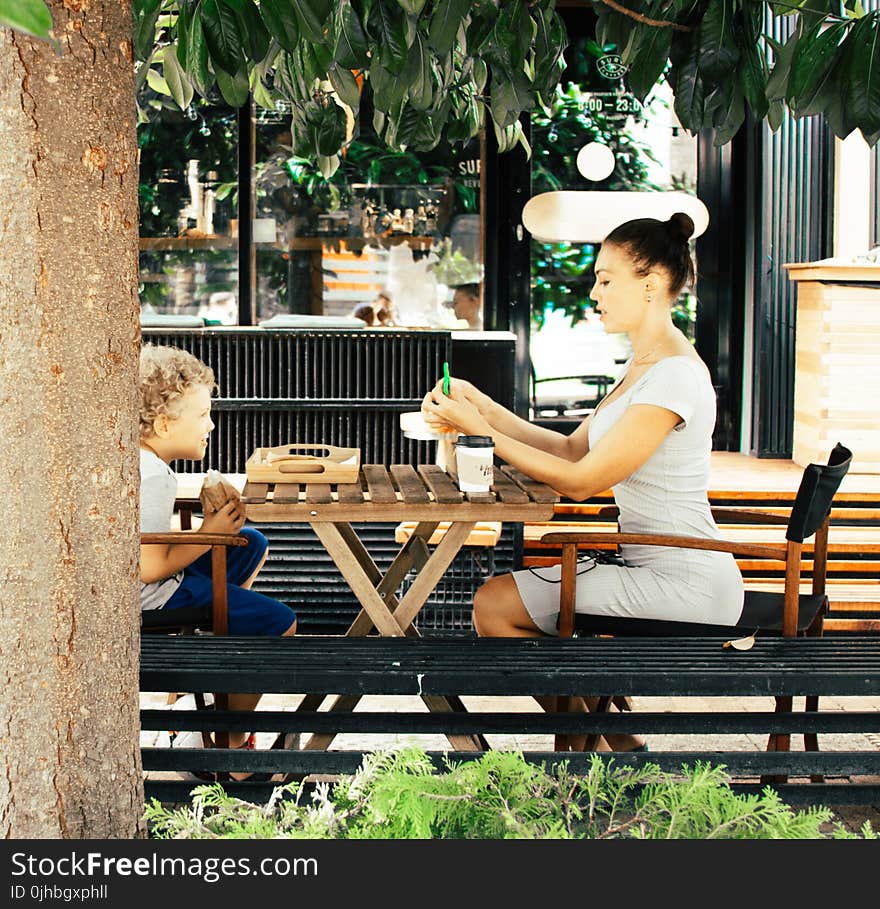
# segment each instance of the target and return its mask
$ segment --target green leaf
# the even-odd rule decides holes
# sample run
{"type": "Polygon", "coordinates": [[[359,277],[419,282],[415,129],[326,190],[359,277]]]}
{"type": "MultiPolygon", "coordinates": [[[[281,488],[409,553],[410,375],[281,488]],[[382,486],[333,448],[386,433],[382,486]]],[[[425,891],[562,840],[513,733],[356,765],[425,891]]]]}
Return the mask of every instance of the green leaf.
{"type": "Polygon", "coordinates": [[[337,153],[345,139],[345,112],[329,98],[323,101],[313,100],[307,103],[301,113],[294,117],[293,121],[296,126],[294,138],[296,154],[304,154],[303,148],[309,149],[309,157],[322,156],[329,157],[337,153]]]}
{"type": "Polygon", "coordinates": [[[524,75],[514,74],[504,71],[499,71],[493,66],[492,74],[490,107],[493,119],[500,129],[504,129],[517,121],[520,113],[525,110],[530,110],[534,105],[534,98],[530,91],[530,86],[524,75]]]}
{"type": "Polygon", "coordinates": [[[476,92],[481,95],[484,92],[488,77],[488,68],[484,60],[480,58],[475,58],[473,66],[473,79],[476,92]]]}
{"type": "Polygon", "coordinates": [[[139,9],[134,10],[133,33],[133,43],[136,59],[143,61],[149,57],[153,50],[155,44],[156,26],[161,9],[161,0],[141,0],[139,9]]]}
{"type": "Polygon", "coordinates": [[[369,61],[367,54],[367,40],[360,20],[357,14],[351,6],[350,0],[343,0],[338,9],[337,27],[338,31],[336,43],[334,50],[334,59],[340,65],[349,69],[358,69],[366,67],[369,61]]]}
{"type": "Polygon", "coordinates": [[[327,75],[334,89],[341,100],[354,111],[358,110],[360,103],[360,90],[356,79],[351,71],[335,64],[328,68],[327,75]]]}
{"type": "MultiPolygon", "coordinates": [[[[266,110],[274,112],[277,109],[273,99],[264,83],[257,77],[252,86],[252,93],[256,104],[266,110]]],[[[219,193],[217,198],[220,198],[219,193]]]]}
{"type": "Polygon", "coordinates": [[[767,119],[770,129],[775,133],[779,128],[783,121],[785,113],[785,107],[782,101],[777,99],[769,103],[767,119]]]}
{"type": "Polygon", "coordinates": [[[736,85],[731,93],[730,102],[723,108],[716,109],[715,124],[717,130],[714,143],[717,147],[723,145],[730,141],[739,130],[745,118],[745,111],[744,96],[740,86],[736,85]]]}
{"type": "Polygon", "coordinates": [[[416,16],[420,14],[425,5],[426,0],[396,0],[399,6],[406,12],[411,15],[416,16]]]}
{"type": "Polygon", "coordinates": [[[195,11],[191,25],[189,39],[187,46],[188,56],[185,69],[196,89],[203,97],[207,97],[213,84],[213,80],[209,65],[209,53],[202,23],[199,13],[195,11]]]}
{"type": "Polygon", "coordinates": [[[733,36],[733,24],[734,0],[709,0],[709,5],[699,27],[699,68],[703,78],[715,81],[719,81],[732,75],[740,55],[733,36]]]}
{"type": "Polygon", "coordinates": [[[164,49],[163,62],[163,75],[172,96],[180,109],[185,110],[189,105],[194,94],[193,86],[184,72],[178,60],[177,49],[175,45],[169,45],[164,49]]]}
{"type": "Polygon", "coordinates": [[[880,140],[880,130],[873,133],[867,133],[867,135],[863,129],[862,134],[864,139],[869,146],[872,147],[880,140]]]}
{"type": "Polygon", "coordinates": [[[396,76],[387,69],[381,61],[373,61],[370,67],[369,76],[375,107],[387,113],[393,108],[400,104],[407,92],[407,87],[403,79],[396,76]]]}
{"type": "Polygon", "coordinates": [[[415,110],[424,111],[433,104],[433,86],[431,76],[431,57],[421,35],[417,34],[408,56],[407,64],[400,77],[408,87],[409,102],[415,110]]]}
{"type": "Polygon", "coordinates": [[[845,49],[849,50],[847,87],[844,102],[853,119],[855,126],[870,133],[880,129],[880,32],[877,20],[873,17],[866,16],[855,23],[845,43],[845,49]]]}
{"type": "Polygon", "coordinates": [[[639,30],[642,39],[632,54],[631,67],[626,77],[630,90],[640,101],[644,99],[660,77],[668,62],[672,39],[672,29],[648,27],[639,30]]]}
{"type": "Polygon", "coordinates": [[[691,132],[698,132],[703,126],[705,99],[705,92],[703,82],[697,65],[699,46],[696,42],[690,47],[690,52],[680,64],[673,70],[674,82],[673,88],[674,96],[674,109],[683,127],[691,132]]]}
{"type": "Polygon", "coordinates": [[[742,49],[742,56],[738,72],[740,88],[748,104],[757,119],[761,119],[766,115],[769,108],[765,87],[766,83],[765,61],[755,45],[750,45],[742,49]]]}
{"type": "MultiPolygon", "coordinates": [[[[384,66],[389,72],[396,74],[401,73],[407,61],[408,51],[406,22],[407,18],[399,8],[392,8],[380,3],[373,7],[371,24],[378,44],[381,49],[380,55],[384,66]]],[[[374,51],[373,60],[376,56],[374,51]]]]}
{"type": "Polygon", "coordinates": [[[533,85],[538,92],[549,94],[558,83],[564,66],[562,54],[567,44],[567,38],[564,25],[560,17],[554,12],[548,13],[539,7],[533,11],[537,28],[534,44],[536,68],[533,85]]]}
{"type": "Polygon", "coordinates": [[[302,35],[314,42],[325,42],[325,31],[333,6],[332,0],[289,0],[290,4],[294,7],[302,35]]]}
{"type": "Polygon", "coordinates": [[[221,0],[203,0],[199,12],[205,39],[211,58],[216,63],[215,70],[222,67],[227,73],[237,73],[244,61],[244,57],[239,29],[239,21],[234,11],[221,0]]]}
{"type": "Polygon", "coordinates": [[[328,180],[334,175],[340,164],[340,157],[336,154],[328,156],[318,155],[316,161],[318,167],[324,179],[328,180]]]}
{"type": "Polygon", "coordinates": [[[182,67],[186,68],[189,54],[189,45],[193,14],[196,5],[186,2],[181,2],[175,32],[177,43],[177,52],[178,60],[182,67]]]}
{"type": "Polygon", "coordinates": [[[429,32],[429,43],[441,56],[450,51],[455,41],[456,36],[470,5],[468,0],[446,0],[436,4],[431,18],[429,32]]]}
{"type": "Polygon", "coordinates": [[[149,68],[146,77],[147,84],[156,92],[163,95],[171,95],[170,90],[166,81],[157,70],[149,68]]]}
{"type": "Polygon", "coordinates": [[[285,51],[294,51],[299,40],[299,29],[298,22],[287,0],[261,0],[259,11],[269,33],[285,51]]]}
{"type": "Polygon", "coordinates": [[[240,107],[247,102],[249,94],[249,84],[247,66],[243,63],[233,76],[221,68],[216,68],[215,73],[218,86],[223,97],[231,107],[240,107]]]}
{"type": "Polygon", "coordinates": [[[838,56],[838,49],[847,27],[845,23],[838,23],[820,33],[818,25],[802,35],[795,46],[791,66],[786,92],[786,99],[793,110],[806,106],[819,90],[833,69],[838,56]]]}
{"type": "Polygon", "coordinates": [[[798,35],[794,33],[783,46],[778,43],[768,39],[774,50],[775,58],[773,68],[767,81],[766,96],[770,102],[785,99],[787,91],[787,86],[791,72],[791,66],[798,42],[798,35]]]}
{"type": "Polygon", "coordinates": [[[43,0],[0,0],[0,26],[5,26],[41,39],[48,40],[53,24],[50,12],[43,0]]]}
{"type": "Polygon", "coordinates": [[[241,8],[238,12],[238,16],[245,48],[248,56],[253,62],[258,63],[264,59],[269,49],[270,37],[257,8],[252,0],[240,0],[241,8]]]}
{"type": "MultiPolygon", "coordinates": [[[[473,56],[481,52],[491,36],[498,17],[498,8],[493,4],[482,4],[471,11],[471,17],[466,32],[466,40],[468,53],[473,56]]],[[[539,7],[535,12],[543,17],[543,11],[539,7]]]]}
{"type": "Polygon", "coordinates": [[[510,50],[512,65],[518,70],[530,47],[532,36],[532,24],[527,9],[523,0],[512,0],[502,5],[498,19],[495,26],[495,37],[498,42],[510,50]]]}

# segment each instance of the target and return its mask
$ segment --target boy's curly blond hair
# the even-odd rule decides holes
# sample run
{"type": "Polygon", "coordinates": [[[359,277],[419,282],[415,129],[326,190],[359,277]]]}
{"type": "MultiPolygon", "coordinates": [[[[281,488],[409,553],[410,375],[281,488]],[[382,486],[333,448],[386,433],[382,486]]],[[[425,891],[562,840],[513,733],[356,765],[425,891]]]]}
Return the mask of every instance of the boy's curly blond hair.
{"type": "Polygon", "coordinates": [[[140,356],[140,368],[139,385],[141,396],[139,420],[140,437],[145,438],[152,435],[155,419],[163,413],[171,417],[176,416],[182,396],[191,388],[200,385],[208,386],[212,393],[216,390],[214,371],[190,353],[176,348],[148,344],[143,346],[140,356]]]}

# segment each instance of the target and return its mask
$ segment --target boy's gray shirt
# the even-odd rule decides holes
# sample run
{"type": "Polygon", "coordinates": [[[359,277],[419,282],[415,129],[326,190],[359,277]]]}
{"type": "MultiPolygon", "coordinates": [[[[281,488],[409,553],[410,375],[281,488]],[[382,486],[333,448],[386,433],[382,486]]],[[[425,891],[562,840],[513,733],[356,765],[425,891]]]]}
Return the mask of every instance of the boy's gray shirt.
{"type": "MultiPolygon", "coordinates": [[[[171,528],[171,523],[177,491],[177,478],[169,466],[150,450],[140,448],[140,533],[167,533],[171,528]]],[[[183,571],[160,581],[141,584],[141,610],[148,610],[160,608],[166,603],[181,583],[183,576],[183,571]]]]}

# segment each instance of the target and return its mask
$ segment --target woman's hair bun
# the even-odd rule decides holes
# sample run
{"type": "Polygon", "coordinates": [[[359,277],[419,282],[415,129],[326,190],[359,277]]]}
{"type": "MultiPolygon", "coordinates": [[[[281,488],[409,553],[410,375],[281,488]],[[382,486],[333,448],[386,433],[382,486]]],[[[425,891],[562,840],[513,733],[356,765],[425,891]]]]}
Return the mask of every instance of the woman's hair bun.
{"type": "Polygon", "coordinates": [[[695,228],[694,223],[690,216],[682,212],[677,212],[670,217],[666,224],[666,228],[670,235],[676,239],[687,242],[693,234],[695,228]]]}

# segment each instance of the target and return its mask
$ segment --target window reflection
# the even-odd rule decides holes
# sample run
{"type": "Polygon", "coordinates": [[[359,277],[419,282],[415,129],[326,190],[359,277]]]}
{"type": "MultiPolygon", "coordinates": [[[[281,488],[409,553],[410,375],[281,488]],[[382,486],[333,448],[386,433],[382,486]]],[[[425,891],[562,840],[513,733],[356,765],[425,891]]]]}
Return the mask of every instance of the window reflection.
{"type": "Polygon", "coordinates": [[[286,314],[307,314],[334,317],[356,317],[373,327],[467,327],[467,320],[457,320],[450,306],[457,284],[482,280],[481,227],[479,208],[479,144],[476,140],[463,149],[439,148],[431,153],[393,152],[379,145],[363,113],[361,135],[351,143],[336,173],[326,180],[314,164],[293,154],[288,113],[257,111],[254,186],[256,216],[273,222],[277,235],[271,243],[257,244],[257,310],[260,321],[286,314]]]}
{"type": "MultiPolygon", "coordinates": [[[[532,195],[559,190],[631,191],[644,190],[696,190],[696,140],[683,131],[675,115],[668,85],[661,80],[641,105],[626,89],[623,70],[607,64],[614,56],[611,45],[601,49],[590,36],[572,34],[574,47],[565,55],[570,64],[546,111],[538,109],[532,114],[532,195]],[[578,169],[578,153],[591,142],[613,151],[614,165],[610,173],[593,161],[592,175],[601,179],[590,179],[578,169]]],[[[531,417],[537,421],[576,420],[589,413],[618,376],[631,351],[626,335],[608,335],[596,317],[589,296],[594,282],[593,266],[599,245],[584,243],[545,243],[533,238],[531,261],[532,300],[530,350],[532,365],[531,417]]],[[[673,309],[674,323],[693,340],[697,301],[692,291],[684,291],[673,309]]]]}
{"type": "Polygon", "coordinates": [[[237,156],[238,128],[233,110],[195,99],[186,112],[181,112],[170,100],[145,87],[139,99],[144,118],[137,128],[140,153],[139,199],[140,207],[140,295],[142,316],[147,323],[154,314],[168,315],[216,324],[235,324],[238,320],[237,185],[237,156]]]}

